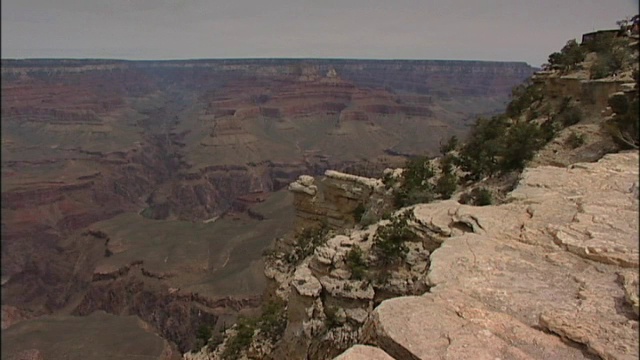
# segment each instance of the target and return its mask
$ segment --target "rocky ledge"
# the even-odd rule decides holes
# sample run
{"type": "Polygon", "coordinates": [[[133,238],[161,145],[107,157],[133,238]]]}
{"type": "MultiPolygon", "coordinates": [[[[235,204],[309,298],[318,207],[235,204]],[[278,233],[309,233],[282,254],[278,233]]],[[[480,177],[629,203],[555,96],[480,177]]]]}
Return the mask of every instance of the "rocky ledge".
{"type": "Polygon", "coordinates": [[[425,280],[430,289],[421,296],[404,296],[385,300],[373,310],[363,326],[358,342],[378,349],[356,345],[337,358],[341,360],[372,358],[428,359],[637,359],[639,355],[638,300],[638,210],[638,152],[607,155],[596,163],[578,163],[566,168],[546,166],[527,169],[507,202],[498,206],[474,207],[451,201],[419,205],[412,207],[417,228],[425,234],[425,248],[436,248],[429,256],[430,264],[425,280]]]}

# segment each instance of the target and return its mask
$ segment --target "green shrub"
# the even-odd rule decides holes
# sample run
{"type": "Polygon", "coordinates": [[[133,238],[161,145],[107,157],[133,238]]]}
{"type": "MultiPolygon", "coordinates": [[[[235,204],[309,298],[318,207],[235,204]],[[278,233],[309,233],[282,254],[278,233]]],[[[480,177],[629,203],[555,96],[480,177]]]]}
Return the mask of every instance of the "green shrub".
{"type": "Polygon", "coordinates": [[[520,122],[514,124],[509,128],[504,137],[504,143],[502,147],[501,157],[499,161],[499,167],[502,172],[507,172],[515,170],[521,170],[525,167],[525,163],[531,159],[537,150],[538,150],[545,144],[545,135],[541,128],[535,123],[520,122]]]}
{"type": "Polygon", "coordinates": [[[150,219],[153,219],[153,213],[154,213],[152,208],[148,207],[144,209],[140,214],[142,217],[150,219]]]}
{"type": "Polygon", "coordinates": [[[480,189],[476,189],[476,191],[474,205],[479,206],[484,206],[491,205],[493,202],[493,197],[491,191],[487,189],[483,188],[478,188],[480,189]]]}
{"type": "Polygon", "coordinates": [[[289,263],[296,265],[304,259],[312,254],[318,246],[322,245],[326,241],[326,237],[328,233],[328,227],[325,223],[317,227],[304,229],[295,236],[296,241],[294,249],[288,255],[287,259],[289,263]]]}
{"type": "Polygon", "coordinates": [[[639,130],[640,126],[639,113],[640,110],[637,91],[634,97],[629,103],[628,107],[620,106],[618,110],[624,110],[626,107],[626,112],[622,113],[615,113],[611,120],[607,121],[604,126],[617,144],[623,149],[638,149],[640,145],[640,135],[639,130]]]}
{"type": "Polygon", "coordinates": [[[463,204],[470,204],[476,206],[482,206],[491,205],[493,202],[493,197],[491,191],[485,188],[481,187],[482,188],[474,188],[471,192],[463,194],[460,198],[459,202],[463,204]]]}
{"type": "Polygon", "coordinates": [[[515,118],[519,116],[535,102],[543,98],[543,93],[540,85],[529,82],[526,82],[515,87],[512,91],[511,95],[512,99],[507,106],[505,114],[511,118],[515,118]]]}
{"type": "Polygon", "coordinates": [[[614,113],[619,114],[626,114],[629,110],[629,106],[630,106],[628,98],[623,94],[618,94],[611,96],[608,100],[608,104],[611,108],[614,113]]]}
{"type": "Polygon", "coordinates": [[[236,327],[236,334],[228,340],[224,351],[221,357],[226,360],[235,360],[239,358],[242,352],[248,348],[251,343],[256,330],[260,330],[262,334],[274,341],[281,337],[285,330],[287,322],[284,304],[280,301],[272,301],[264,304],[262,308],[262,314],[256,318],[239,317],[236,327]]]}
{"type": "Polygon", "coordinates": [[[443,199],[450,199],[457,187],[457,176],[450,172],[444,172],[443,172],[437,181],[435,187],[435,192],[443,199]]]}
{"type": "Polygon", "coordinates": [[[402,181],[400,187],[394,192],[394,200],[395,206],[399,208],[419,203],[424,203],[433,201],[434,197],[433,188],[429,180],[433,177],[435,173],[427,157],[416,157],[408,161],[402,175],[402,181]]]}
{"type": "Polygon", "coordinates": [[[362,203],[358,203],[358,204],[352,213],[354,220],[356,223],[360,223],[362,221],[362,217],[364,214],[366,210],[366,209],[362,203]]]}
{"type": "Polygon", "coordinates": [[[334,307],[327,306],[324,308],[325,316],[325,326],[329,329],[335,328],[339,326],[340,326],[340,322],[338,318],[337,313],[338,309],[334,307]]]}
{"type": "Polygon", "coordinates": [[[559,68],[565,71],[576,68],[576,66],[584,60],[587,52],[586,48],[580,46],[575,39],[567,42],[560,52],[556,52],[549,55],[548,60],[549,67],[554,68],[559,68]]]}
{"type": "Polygon", "coordinates": [[[391,219],[391,223],[383,226],[378,227],[373,239],[373,251],[377,256],[379,262],[383,265],[391,265],[404,258],[408,250],[405,242],[415,239],[416,235],[409,225],[408,221],[413,219],[413,213],[409,210],[391,219]]]}
{"type": "Polygon", "coordinates": [[[590,72],[590,79],[599,79],[607,77],[613,74],[613,71],[610,66],[607,57],[601,55],[591,66],[589,70],[590,72]]]}
{"type": "Polygon", "coordinates": [[[362,280],[366,273],[367,265],[365,259],[364,261],[363,252],[359,246],[356,245],[350,249],[351,250],[347,253],[345,262],[351,273],[351,278],[358,280],[362,280]]]}
{"type": "MultiPolygon", "coordinates": [[[[590,79],[598,79],[610,76],[624,69],[627,64],[633,62],[633,58],[629,51],[624,46],[623,40],[613,37],[615,38],[604,38],[593,42],[597,48],[597,58],[590,68],[590,79]]],[[[593,46],[590,42],[589,46],[593,46]]]]}
{"type": "Polygon", "coordinates": [[[225,349],[222,354],[222,358],[226,360],[234,360],[238,359],[242,351],[247,349],[251,342],[256,329],[256,320],[254,319],[241,317],[238,321],[236,334],[228,340],[225,349]]]}
{"type": "Polygon", "coordinates": [[[452,154],[446,154],[448,155],[443,156],[441,160],[440,161],[440,167],[443,172],[452,173],[454,170],[454,166],[459,165],[459,158],[456,156],[452,154]]]}
{"type": "Polygon", "coordinates": [[[275,340],[281,336],[286,328],[287,322],[284,303],[281,301],[269,301],[262,306],[262,313],[258,321],[259,326],[258,327],[264,334],[273,340],[275,340]]]}
{"type": "Polygon", "coordinates": [[[385,189],[390,189],[394,187],[397,184],[398,180],[398,179],[391,174],[389,173],[388,173],[383,176],[382,181],[385,186],[385,189]]]}
{"type": "Polygon", "coordinates": [[[459,141],[456,135],[453,135],[448,141],[440,146],[440,154],[445,155],[452,151],[456,149],[459,141]]]}
{"type": "Polygon", "coordinates": [[[194,349],[197,350],[204,346],[206,344],[207,344],[212,335],[212,332],[210,327],[204,324],[203,324],[197,329],[196,334],[196,343],[194,349]]]}
{"type": "Polygon", "coordinates": [[[434,176],[434,172],[427,157],[421,156],[409,160],[406,165],[405,169],[402,175],[403,179],[403,186],[414,188],[420,188],[424,187],[428,185],[428,180],[434,176]]]}
{"type": "Polygon", "coordinates": [[[222,331],[218,332],[215,332],[206,344],[209,349],[211,350],[215,349],[221,344],[224,342],[224,335],[222,331]]]}
{"type": "Polygon", "coordinates": [[[463,171],[470,172],[468,177],[472,180],[478,180],[487,175],[491,175],[497,171],[497,158],[501,151],[503,137],[509,125],[505,116],[495,116],[489,119],[478,118],[472,130],[466,143],[460,150],[459,163],[460,167],[463,171]]]}
{"type": "Polygon", "coordinates": [[[396,208],[400,208],[420,203],[427,203],[432,202],[435,198],[434,194],[431,189],[431,185],[425,189],[411,189],[401,188],[396,191],[394,195],[394,204],[396,208]]]}
{"type": "Polygon", "coordinates": [[[569,146],[571,149],[575,149],[581,146],[585,143],[585,140],[584,135],[575,133],[576,132],[571,132],[571,133],[567,138],[565,144],[569,146]]]}
{"type": "Polygon", "coordinates": [[[583,114],[580,108],[572,105],[569,105],[556,115],[556,119],[565,127],[577,124],[582,120],[583,114]]]}
{"type": "Polygon", "coordinates": [[[525,165],[540,148],[553,137],[554,132],[550,124],[543,128],[535,123],[525,122],[510,123],[502,116],[495,116],[490,119],[478,119],[475,126],[472,130],[468,142],[461,148],[459,164],[461,169],[469,173],[466,179],[476,181],[486,176],[491,176],[498,172],[507,172],[515,170],[521,170],[525,165]]]}

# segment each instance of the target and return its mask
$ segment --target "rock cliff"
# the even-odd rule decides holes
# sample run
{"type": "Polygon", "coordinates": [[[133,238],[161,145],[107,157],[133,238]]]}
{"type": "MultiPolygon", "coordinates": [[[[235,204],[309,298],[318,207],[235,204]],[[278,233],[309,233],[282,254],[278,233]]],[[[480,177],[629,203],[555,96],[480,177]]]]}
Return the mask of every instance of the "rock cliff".
{"type": "MultiPolygon", "coordinates": [[[[272,257],[267,267],[267,276],[274,280],[274,293],[287,299],[287,326],[280,341],[267,354],[254,349],[252,358],[300,358],[329,359],[356,343],[374,345],[378,350],[358,345],[336,358],[343,359],[385,358],[406,359],[495,359],[591,359],[594,355],[603,359],[632,359],[638,357],[638,211],[638,175],[639,157],[636,151],[607,155],[596,163],[577,163],[567,168],[546,166],[527,169],[504,204],[485,207],[463,205],[453,200],[413,206],[408,209],[413,215],[410,224],[419,237],[409,244],[409,251],[401,266],[390,269],[383,279],[354,279],[347,253],[356,246],[364,252],[370,274],[376,271],[376,255],[371,251],[373,234],[390,220],[384,220],[366,228],[332,236],[301,263],[294,266],[282,257],[272,257]]],[[[316,186],[303,176],[291,189],[298,193],[316,186]]],[[[323,181],[330,183],[340,176],[330,171],[323,181]]],[[[358,179],[352,181],[350,189],[357,192],[358,179]]],[[[303,206],[296,211],[306,216],[308,209],[303,206]]],[[[219,351],[206,358],[217,358],[219,351]]]]}
{"type": "MultiPolygon", "coordinates": [[[[504,174],[492,180],[509,182],[498,204],[487,206],[466,205],[460,192],[449,199],[412,205],[390,213],[395,194],[393,182],[328,171],[319,179],[304,175],[288,186],[294,197],[297,234],[280,238],[266,255],[266,275],[271,281],[267,295],[287,303],[281,314],[287,326],[267,327],[264,313],[256,328],[231,328],[220,345],[203,348],[199,353],[184,355],[188,359],[425,359],[631,359],[639,357],[639,280],[639,155],[637,151],[619,151],[619,134],[606,127],[621,112],[612,99],[622,96],[624,105],[637,100],[637,63],[629,62],[611,76],[593,80],[594,64],[603,53],[591,52],[575,71],[551,70],[537,73],[506,110],[511,124],[551,124],[553,135],[511,184],[504,174]],[[568,134],[588,136],[582,143],[568,145],[568,134]],[[569,116],[568,106],[580,108],[579,116],[569,116]],[[246,329],[242,346],[238,341],[241,331],[246,329]]],[[[615,45],[637,60],[637,38],[625,38],[615,45]]],[[[623,139],[626,146],[637,146],[637,139],[623,139]]],[[[493,177],[475,180],[489,187],[493,177]]],[[[424,187],[429,178],[414,180],[424,187]]],[[[433,162],[443,169],[444,158],[433,162]]],[[[471,179],[466,185],[476,186],[471,179]]]]}
{"type": "MultiPolygon", "coordinates": [[[[321,175],[329,168],[371,175],[402,161],[420,132],[434,138],[422,150],[435,152],[437,140],[452,132],[465,133],[468,120],[477,112],[496,112],[507,99],[509,89],[535,70],[523,63],[478,62],[261,59],[257,60],[131,61],[105,60],[2,60],[2,288],[3,322],[9,328],[46,314],[87,315],[99,309],[119,316],[136,315],[183,352],[196,346],[195,332],[204,324],[233,322],[238,313],[256,307],[265,285],[260,256],[264,248],[291,228],[293,216],[288,195],[282,189],[303,174],[321,175]]],[[[350,211],[351,202],[336,211],[350,211]]]]}
{"type": "Polygon", "coordinates": [[[542,167],[526,170],[507,204],[480,208],[461,205],[454,202],[416,206],[413,210],[419,223],[436,233],[450,234],[430,256],[430,265],[426,280],[431,290],[419,297],[403,297],[387,300],[377,307],[365,326],[362,342],[378,345],[394,358],[421,359],[454,357],[459,359],[496,358],[541,359],[545,358],[582,359],[594,354],[603,359],[630,359],[638,356],[637,282],[638,256],[638,198],[634,190],[638,183],[638,153],[606,155],[600,162],[575,164],[570,168],[542,167]],[[465,222],[467,232],[454,231],[453,224],[465,222]]]}

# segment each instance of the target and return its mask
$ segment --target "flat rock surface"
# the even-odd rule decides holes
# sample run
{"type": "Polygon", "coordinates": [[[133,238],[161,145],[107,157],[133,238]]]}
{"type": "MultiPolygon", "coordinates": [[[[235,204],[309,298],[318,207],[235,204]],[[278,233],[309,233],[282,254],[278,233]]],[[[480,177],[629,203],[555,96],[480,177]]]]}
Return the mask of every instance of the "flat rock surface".
{"type": "Polygon", "coordinates": [[[342,354],[335,358],[335,360],[392,360],[394,359],[382,350],[378,348],[364,345],[356,345],[346,351],[342,354]]]}
{"type": "Polygon", "coordinates": [[[476,207],[447,202],[417,205],[414,209],[417,223],[450,235],[432,254],[427,282],[433,287],[422,296],[403,297],[387,300],[376,308],[364,331],[367,342],[378,346],[397,359],[594,359],[634,359],[639,357],[638,315],[637,311],[638,287],[637,275],[638,261],[638,198],[636,190],[638,179],[638,153],[621,153],[606,156],[596,163],[578,164],[565,168],[543,166],[526,170],[508,203],[496,206],[476,207]]]}

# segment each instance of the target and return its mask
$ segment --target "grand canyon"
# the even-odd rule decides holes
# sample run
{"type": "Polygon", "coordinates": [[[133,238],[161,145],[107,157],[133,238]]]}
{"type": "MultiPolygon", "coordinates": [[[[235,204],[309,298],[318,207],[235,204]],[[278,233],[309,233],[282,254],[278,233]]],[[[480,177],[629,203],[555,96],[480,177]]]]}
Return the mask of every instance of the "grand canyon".
{"type": "Polygon", "coordinates": [[[302,174],[321,175],[329,168],[363,176],[379,176],[386,167],[401,166],[409,155],[436,155],[443,140],[453,135],[463,137],[477,116],[502,112],[513,88],[537,70],[522,62],[418,60],[240,59],[165,61],[73,60],[42,59],[38,60],[2,60],[2,316],[3,358],[24,348],[40,348],[54,358],[62,356],[64,347],[82,349],[75,358],[97,358],[108,349],[112,354],[149,355],[177,358],[195,348],[196,332],[204,323],[218,329],[232,325],[238,315],[253,312],[260,306],[266,282],[261,255],[276,239],[293,230],[293,197],[285,188],[302,174]],[[94,340],[87,344],[79,334],[94,340]]]}

